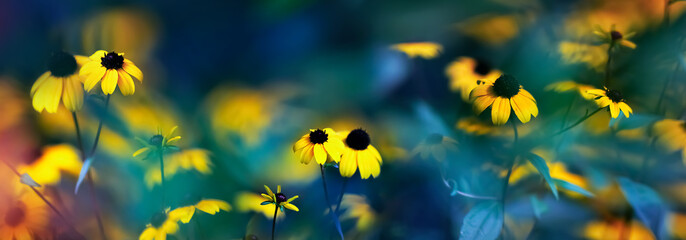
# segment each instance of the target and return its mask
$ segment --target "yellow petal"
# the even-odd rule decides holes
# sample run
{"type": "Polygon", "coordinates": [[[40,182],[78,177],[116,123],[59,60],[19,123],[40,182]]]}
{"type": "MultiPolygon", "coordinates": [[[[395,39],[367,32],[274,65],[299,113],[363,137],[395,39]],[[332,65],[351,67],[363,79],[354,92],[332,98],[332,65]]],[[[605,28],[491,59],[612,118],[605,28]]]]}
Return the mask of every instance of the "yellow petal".
{"type": "Polygon", "coordinates": [[[621,40],[620,43],[622,45],[629,48],[634,49],[636,48],[636,44],[631,41],[627,40],[621,40]]]}
{"type": "Polygon", "coordinates": [[[634,113],[633,112],[631,108],[625,102],[622,102],[618,103],[619,108],[626,118],[629,118],[630,114],[634,113]]]}
{"type": "Polygon", "coordinates": [[[314,147],[314,154],[316,162],[321,165],[325,163],[326,163],[327,155],[327,154],[322,144],[315,144],[314,147]]]}
{"type": "Polygon", "coordinates": [[[124,96],[130,95],[134,94],[135,90],[135,85],[129,74],[123,70],[119,69],[121,70],[117,70],[118,76],[118,85],[121,92],[124,96]]]}
{"type": "Polygon", "coordinates": [[[288,203],[287,203],[283,205],[285,208],[298,212],[299,210],[295,205],[288,203]]]}
{"type": "Polygon", "coordinates": [[[122,67],[126,72],[137,79],[142,82],[143,78],[143,74],[142,72],[134,63],[127,59],[125,59],[123,64],[122,67]]]}
{"type": "Polygon", "coordinates": [[[274,195],[274,194],[270,188],[266,185],[264,185],[264,187],[268,195],[270,196],[274,195]]]}
{"type": "Polygon", "coordinates": [[[232,209],[231,208],[230,204],[224,201],[216,199],[204,199],[202,200],[195,205],[197,209],[207,213],[213,215],[221,210],[225,211],[229,211],[232,209]]]}
{"type": "Polygon", "coordinates": [[[368,147],[369,150],[368,150],[371,155],[372,156],[381,164],[383,163],[382,159],[378,151],[374,146],[370,145],[368,147]]]}
{"type": "Polygon", "coordinates": [[[104,94],[108,95],[113,93],[115,91],[119,77],[117,71],[113,69],[108,69],[106,72],[104,77],[101,83],[101,87],[104,94]]]}
{"type": "Polygon", "coordinates": [[[88,75],[84,83],[84,90],[89,91],[99,83],[104,76],[108,70],[104,67],[99,67],[89,74],[88,75]]]}
{"type": "Polygon", "coordinates": [[[183,206],[185,207],[180,207],[170,212],[168,216],[171,219],[175,220],[179,220],[183,223],[189,223],[193,216],[195,211],[195,207],[193,206],[183,206]]]}
{"type": "Polygon", "coordinates": [[[100,68],[102,68],[102,65],[100,61],[90,61],[83,65],[79,71],[79,75],[87,76],[94,72],[95,71],[100,68]]]}
{"type": "Polygon", "coordinates": [[[360,174],[361,178],[364,179],[368,179],[371,174],[371,167],[369,163],[369,159],[368,154],[364,151],[356,151],[355,153],[355,157],[357,161],[360,174]]]}
{"type": "Polygon", "coordinates": [[[519,95],[516,95],[509,99],[512,109],[517,117],[522,123],[526,123],[530,121],[531,117],[531,115],[528,109],[528,105],[526,101],[528,101],[529,100],[524,97],[519,95]]]}
{"type": "Polygon", "coordinates": [[[148,152],[151,149],[148,147],[144,147],[140,149],[133,153],[133,157],[136,157],[141,154],[148,152]]]}
{"type": "Polygon", "coordinates": [[[99,50],[97,51],[89,57],[91,60],[99,62],[103,59],[100,59],[105,56],[107,53],[107,51],[103,50],[99,50]]]}
{"type": "Polygon", "coordinates": [[[148,227],[140,234],[139,239],[140,240],[153,240],[157,232],[155,228],[152,227],[148,227]]]}
{"type": "Polygon", "coordinates": [[[68,77],[64,79],[63,94],[63,102],[68,111],[74,112],[79,111],[83,105],[84,91],[80,79],[78,75],[74,75],[68,77]]]}
{"type": "Polygon", "coordinates": [[[511,112],[510,103],[509,99],[500,97],[497,97],[494,102],[492,106],[492,113],[491,111],[492,122],[496,125],[501,125],[505,124],[508,120],[511,112]]]}
{"type": "Polygon", "coordinates": [[[493,104],[496,98],[496,97],[489,95],[485,95],[481,97],[480,97],[475,100],[473,104],[475,112],[477,115],[481,114],[484,110],[493,104]]]}
{"type": "Polygon", "coordinates": [[[38,88],[43,85],[51,74],[50,72],[45,72],[39,77],[33,85],[31,91],[30,90],[31,96],[33,96],[38,88]]]}
{"type": "Polygon", "coordinates": [[[301,163],[305,164],[309,164],[314,156],[313,147],[314,149],[315,144],[310,144],[300,150],[300,159],[301,163]]]}
{"type": "Polygon", "coordinates": [[[617,118],[619,115],[620,109],[619,111],[619,106],[618,104],[613,102],[609,105],[610,107],[610,111],[612,119],[613,118],[617,118]]]}
{"type": "Polygon", "coordinates": [[[356,160],[353,155],[355,154],[355,150],[346,150],[343,154],[341,158],[341,160],[339,164],[339,169],[341,176],[346,177],[351,177],[356,172],[357,168],[357,164],[356,160]]]}
{"type": "Polygon", "coordinates": [[[177,141],[181,139],[181,136],[176,136],[167,140],[166,144],[172,144],[177,141]]]}
{"type": "Polygon", "coordinates": [[[332,140],[334,139],[329,139],[328,141],[322,144],[324,148],[325,152],[326,151],[333,161],[338,162],[340,161],[340,153],[342,149],[341,147],[336,146],[336,145],[332,140]]]}
{"type": "Polygon", "coordinates": [[[306,135],[301,138],[294,144],[292,149],[294,153],[295,152],[303,148],[309,144],[310,143],[309,136],[310,135],[306,135]]]}

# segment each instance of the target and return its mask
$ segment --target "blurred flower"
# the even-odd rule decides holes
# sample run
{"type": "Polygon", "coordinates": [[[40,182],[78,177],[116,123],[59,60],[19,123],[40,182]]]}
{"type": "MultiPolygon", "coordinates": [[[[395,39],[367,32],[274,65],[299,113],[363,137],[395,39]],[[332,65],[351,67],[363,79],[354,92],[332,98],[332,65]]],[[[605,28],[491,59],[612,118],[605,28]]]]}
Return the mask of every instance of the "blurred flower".
{"type": "Polygon", "coordinates": [[[164,150],[178,150],[178,147],[172,144],[181,139],[181,136],[173,136],[178,126],[174,126],[167,135],[163,136],[161,130],[162,129],[158,129],[157,134],[152,136],[148,141],[138,138],[136,138],[140,144],[144,146],[133,153],[133,158],[146,153],[145,159],[153,158],[155,156],[159,156],[156,154],[164,154],[164,150]]]}
{"type": "Polygon", "coordinates": [[[665,150],[671,153],[682,149],[682,160],[686,165],[686,122],[682,120],[667,119],[663,119],[655,123],[653,127],[653,133],[656,138],[656,143],[660,146],[665,150]]]}
{"type": "MultiPolygon", "coordinates": [[[[580,187],[584,189],[588,189],[588,181],[582,176],[568,171],[566,164],[559,161],[555,161],[555,153],[549,150],[538,148],[531,150],[531,152],[543,158],[546,162],[548,166],[550,175],[553,179],[557,179],[565,181],[580,187]]],[[[525,178],[533,175],[538,176],[538,171],[528,160],[525,164],[519,165],[512,172],[510,179],[510,185],[514,184],[525,178]]],[[[581,197],[582,195],[578,193],[564,189],[559,190],[570,196],[581,197]]]]}
{"type": "Polygon", "coordinates": [[[514,111],[519,120],[523,123],[527,123],[531,120],[531,116],[535,117],[539,114],[535,99],[528,91],[524,90],[517,80],[511,76],[506,74],[501,76],[494,83],[486,83],[477,87],[471,92],[470,96],[477,114],[481,114],[484,110],[490,106],[492,110],[491,114],[492,122],[496,125],[503,125],[509,120],[510,112],[514,111]]]}
{"type": "Polygon", "coordinates": [[[20,90],[15,81],[7,78],[0,77],[0,112],[2,112],[3,116],[0,120],[0,132],[24,122],[24,119],[29,108],[29,103],[22,90],[20,90]]]}
{"type": "Polygon", "coordinates": [[[90,18],[83,20],[83,26],[81,30],[81,38],[84,52],[92,52],[101,49],[118,49],[123,52],[127,52],[128,57],[139,61],[147,59],[152,51],[158,37],[158,25],[154,13],[145,11],[140,8],[106,8],[94,14],[90,18]]]}
{"type": "MultiPolygon", "coordinates": [[[[260,205],[265,200],[261,195],[250,192],[239,192],[236,196],[234,201],[236,205],[237,210],[241,212],[245,212],[252,211],[256,212],[261,213],[265,216],[265,218],[271,219],[273,216],[274,208],[270,206],[266,205],[260,205]]],[[[277,215],[277,218],[281,218],[285,217],[285,214],[277,215]]]]}
{"type": "Polygon", "coordinates": [[[611,25],[610,31],[606,31],[600,27],[601,26],[596,25],[593,33],[604,43],[608,44],[612,47],[618,44],[632,49],[636,49],[636,44],[629,40],[627,40],[635,35],[634,32],[623,34],[615,29],[615,25],[611,25]]]}
{"type": "Polygon", "coordinates": [[[472,90],[479,85],[488,82],[494,82],[498,77],[502,75],[502,72],[496,69],[492,69],[487,63],[468,57],[460,57],[455,61],[451,62],[446,69],[445,72],[450,81],[450,88],[454,91],[460,91],[462,99],[465,101],[469,101],[469,96],[472,90]]]}
{"type": "Polygon", "coordinates": [[[458,24],[457,27],[459,31],[466,35],[491,45],[501,45],[509,41],[518,35],[519,31],[519,21],[520,21],[516,15],[505,15],[483,14],[471,18],[458,24]]]}
{"type": "Polygon", "coordinates": [[[347,194],[343,196],[341,204],[341,209],[344,209],[345,211],[341,216],[341,220],[356,219],[355,229],[360,232],[364,232],[369,230],[373,228],[377,221],[377,214],[367,201],[366,197],[361,195],[351,194],[347,194]]]}
{"type": "Polygon", "coordinates": [[[558,51],[561,56],[562,60],[567,64],[571,64],[584,63],[590,68],[595,70],[599,72],[603,70],[608,57],[606,48],[599,46],[582,43],[563,41],[558,45],[558,51]]]}
{"type": "Polygon", "coordinates": [[[146,225],[146,229],[139,235],[139,240],[165,240],[168,234],[173,234],[177,232],[179,228],[178,222],[182,216],[187,215],[187,209],[182,208],[178,208],[170,212],[170,208],[166,208],[163,212],[159,212],[153,215],[151,219],[149,224],[146,225]]]}
{"type": "Polygon", "coordinates": [[[338,134],[343,137],[346,148],[343,151],[339,167],[341,176],[346,177],[352,177],[359,167],[361,179],[366,179],[372,176],[375,178],[380,174],[380,166],[382,163],[382,159],[377,149],[371,145],[371,140],[369,134],[364,130],[360,129],[356,129],[349,132],[342,132],[338,134]]]}
{"type": "Polygon", "coordinates": [[[42,156],[30,164],[24,165],[20,165],[17,170],[23,173],[27,173],[38,183],[42,185],[53,185],[58,184],[61,179],[62,172],[65,172],[73,176],[78,176],[81,170],[82,163],[78,154],[78,150],[71,146],[66,144],[59,144],[61,145],[48,146],[44,148],[42,156]]]}
{"type": "Polygon", "coordinates": [[[599,240],[618,240],[622,239],[637,240],[644,240],[655,239],[651,231],[638,221],[634,220],[631,221],[630,226],[626,226],[624,220],[610,220],[608,221],[597,221],[588,223],[584,229],[583,234],[586,239],[599,240]]]}
{"type": "MultiPolygon", "coordinates": [[[[194,170],[202,174],[207,175],[211,173],[211,169],[212,163],[209,156],[209,151],[202,149],[187,149],[171,154],[165,158],[165,178],[170,179],[181,170],[194,170]]],[[[156,166],[154,167],[150,167],[146,172],[144,177],[147,187],[151,188],[162,182],[160,168],[156,166]]]]}
{"type": "Polygon", "coordinates": [[[109,53],[103,50],[99,50],[89,57],[91,61],[85,64],[81,69],[79,74],[85,76],[84,87],[86,91],[90,91],[96,84],[101,83],[101,87],[104,94],[108,95],[113,93],[118,85],[120,90],[123,95],[132,95],[135,91],[135,85],[131,77],[132,76],[142,82],[143,78],[143,74],[139,68],[132,62],[130,60],[123,57],[124,53],[109,52],[109,53]]]}
{"type": "Polygon", "coordinates": [[[231,210],[230,204],[222,200],[214,199],[203,199],[196,203],[197,204],[181,207],[177,209],[179,213],[179,220],[183,223],[187,223],[191,220],[194,215],[196,209],[209,214],[213,215],[222,210],[227,212],[231,210]]]}
{"type": "Polygon", "coordinates": [[[341,153],[344,149],[344,146],[338,135],[330,128],[326,128],[324,129],[311,129],[309,134],[303,135],[293,146],[293,151],[303,164],[309,164],[312,159],[314,158],[318,164],[322,165],[326,163],[328,157],[335,162],[339,162],[341,153]]]}
{"type": "Polygon", "coordinates": [[[31,192],[25,191],[20,191],[17,197],[5,203],[0,206],[0,213],[3,220],[0,224],[0,239],[5,239],[9,240],[16,239],[43,239],[49,237],[47,228],[50,220],[49,211],[44,202],[36,195],[31,192]]]}
{"type": "Polygon", "coordinates": [[[686,225],[686,214],[675,212],[669,214],[668,218],[669,224],[669,228],[671,231],[671,237],[674,239],[686,239],[686,228],[682,227],[686,225]]]}
{"type": "Polygon", "coordinates": [[[428,159],[430,156],[439,161],[443,161],[446,157],[447,151],[457,151],[457,146],[458,142],[452,138],[435,133],[433,133],[420,143],[413,151],[411,155],[413,156],[419,154],[422,159],[428,159]]]}
{"type": "Polygon", "coordinates": [[[591,95],[595,96],[594,98],[597,105],[601,108],[609,107],[610,112],[612,118],[617,118],[621,111],[627,119],[633,113],[631,108],[626,104],[622,94],[617,90],[612,90],[605,87],[604,90],[599,89],[595,89],[587,90],[586,92],[591,95]]]}
{"type": "Polygon", "coordinates": [[[88,58],[81,56],[75,56],[65,52],[60,51],[52,54],[49,60],[48,67],[48,71],[41,75],[32,86],[31,91],[31,95],[33,99],[33,106],[36,111],[41,112],[45,109],[48,113],[56,113],[61,99],[68,111],[75,112],[80,110],[83,105],[84,92],[81,84],[82,78],[77,71],[80,67],[88,62],[88,58]]]}
{"type": "Polygon", "coordinates": [[[263,201],[260,205],[264,205],[273,204],[277,206],[283,213],[285,208],[298,212],[300,210],[294,205],[290,203],[299,197],[298,195],[288,198],[281,192],[281,187],[279,184],[277,187],[277,194],[273,193],[271,189],[268,186],[264,185],[267,194],[260,194],[267,201],[263,201]]]}
{"type": "Polygon", "coordinates": [[[552,83],[546,86],[544,90],[557,92],[559,93],[572,91],[576,91],[585,99],[589,100],[594,98],[595,96],[588,93],[587,94],[587,90],[595,89],[592,85],[581,84],[570,80],[568,81],[563,81],[552,83]]]}
{"type": "Polygon", "coordinates": [[[414,42],[412,43],[402,43],[391,45],[391,49],[396,50],[402,52],[406,54],[411,58],[420,57],[426,59],[432,59],[438,56],[443,49],[442,45],[432,42],[414,42]]]}

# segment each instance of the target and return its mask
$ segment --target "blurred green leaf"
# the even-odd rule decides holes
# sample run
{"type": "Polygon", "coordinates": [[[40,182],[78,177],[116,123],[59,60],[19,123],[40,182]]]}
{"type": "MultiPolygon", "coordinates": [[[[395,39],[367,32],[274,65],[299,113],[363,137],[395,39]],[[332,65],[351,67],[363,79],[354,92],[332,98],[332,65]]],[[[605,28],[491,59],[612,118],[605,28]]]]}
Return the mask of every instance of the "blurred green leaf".
{"type": "Polygon", "coordinates": [[[78,189],[79,191],[80,186],[85,178],[88,172],[93,160],[92,158],[88,158],[83,164],[81,170],[76,184],[74,193],[75,195],[78,194],[78,189]]]}
{"type": "Polygon", "coordinates": [[[548,210],[548,205],[538,199],[538,197],[534,195],[530,195],[530,201],[532,205],[533,210],[536,217],[536,218],[540,218],[541,215],[548,210]]]}
{"type": "Polygon", "coordinates": [[[560,187],[569,190],[583,195],[589,197],[593,197],[596,196],[592,193],[586,190],[581,187],[561,179],[554,179],[555,184],[560,187]]]}
{"type": "Polygon", "coordinates": [[[500,234],[503,223],[503,209],[501,204],[496,201],[487,201],[474,206],[465,217],[460,231],[460,240],[482,239],[486,240],[491,239],[496,239],[500,234]]]}
{"type": "Polygon", "coordinates": [[[651,188],[645,185],[631,181],[627,178],[622,177],[618,179],[619,184],[622,191],[627,200],[633,208],[641,221],[650,228],[654,235],[659,239],[666,238],[664,221],[667,214],[667,210],[665,207],[664,203],[658,194],[651,188]]]}
{"type": "Polygon", "coordinates": [[[475,199],[493,200],[497,199],[495,197],[483,196],[481,196],[473,194],[468,193],[468,190],[460,191],[461,186],[456,181],[452,179],[448,179],[447,182],[449,186],[450,186],[452,190],[451,191],[450,196],[455,196],[459,194],[459,195],[475,199]]]}
{"type": "Polygon", "coordinates": [[[532,164],[544,178],[549,185],[552,192],[556,199],[560,198],[559,197],[556,185],[551,176],[550,177],[549,169],[545,160],[541,157],[535,154],[531,153],[529,154],[528,155],[528,159],[532,164]]]}

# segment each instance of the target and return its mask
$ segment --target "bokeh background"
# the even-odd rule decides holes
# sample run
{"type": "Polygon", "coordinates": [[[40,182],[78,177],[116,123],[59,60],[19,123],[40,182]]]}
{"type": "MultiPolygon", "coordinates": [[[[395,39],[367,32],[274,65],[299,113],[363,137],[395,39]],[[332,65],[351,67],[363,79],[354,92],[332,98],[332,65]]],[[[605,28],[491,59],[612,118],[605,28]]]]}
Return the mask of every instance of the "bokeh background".
{"type": "MultiPolygon", "coordinates": [[[[145,79],[133,96],[112,95],[109,111],[103,113],[98,95],[92,92],[79,116],[87,145],[93,141],[99,117],[104,117],[104,128],[93,168],[99,202],[109,239],[137,239],[154,213],[160,210],[157,162],[131,157],[140,146],[133,138],[147,139],[157,131],[179,126],[179,161],[192,165],[167,174],[167,199],[172,208],[199,198],[221,199],[232,204],[232,210],[212,216],[199,214],[174,236],[178,239],[268,239],[271,228],[271,208],[265,210],[257,197],[265,184],[273,187],[280,184],[286,194],[301,196],[295,203],[302,211],[289,213],[276,224],[279,239],[336,239],[327,215],[318,165],[302,165],[290,151],[293,143],[312,128],[331,127],[339,131],[363,128],[369,132],[384,161],[379,178],[363,180],[357,174],[348,181],[341,224],[347,239],[457,239],[465,216],[481,200],[454,193],[456,189],[478,195],[500,197],[503,180],[505,152],[511,145],[513,132],[509,126],[493,126],[488,115],[476,117],[467,101],[449,87],[454,77],[445,70],[461,56],[471,57],[516,77],[537,99],[540,116],[520,127],[519,136],[543,143],[533,151],[547,160],[553,177],[571,182],[593,193],[593,198],[564,189],[557,200],[535,169],[525,164],[513,172],[505,208],[503,239],[615,239],[686,238],[686,169],[679,153],[664,152],[652,145],[648,130],[655,119],[684,117],[684,39],[686,20],[680,16],[686,3],[675,2],[668,7],[669,19],[664,18],[666,2],[657,0],[551,1],[522,0],[512,1],[314,1],[310,0],[250,1],[35,1],[4,0],[0,4],[0,156],[45,186],[40,189],[68,213],[80,232],[89,239],[99,238],[86,188],[74,195],[73,189],[81,167],[70,113],[63,109],[55,114],[34,112],[28,90],[45,68],[50,53],[60,50],[87,56],[100,49],[122,52],[143,70],[145,79]],[[608,48],[592,38],[595,24],[607,30],[613,24],[624,33],[633,32],[637,48],[614,52],[613,87],[620,88],[639,121],[611,129],[609,113],[602,112],[571,131],[552,140],[543,137],[594,109],[592,102],[577,101],[575,94],[546,91],[547,84],[567,80],[596,85],[603,75],[608,48]],[[616,181],[624,176],[653,189],[660,199],[658,214],[664,235],[655,233],[629,203],[616,181]],[[459,151],[451,151],[445,160],[424,159],[413,151],[432,132],[457,139],[459,151]],[[412,58],[390,46],[408,42],[433,42],[442,45],[441,53],[432,58],[412,58]],[[664,103],[654,107],[664,87],[664,103]],[[442,176],[453,181],[446,186],[442,176]]],[[[337,199],[343,180],[334,167],[326,170],[331,199],[337,199]]],[[[50,236],[64,228],[54,215],[44,228],[50,236]]],[[[20,180],[4,168],[3,181],[15,183],[20,180]]]]}

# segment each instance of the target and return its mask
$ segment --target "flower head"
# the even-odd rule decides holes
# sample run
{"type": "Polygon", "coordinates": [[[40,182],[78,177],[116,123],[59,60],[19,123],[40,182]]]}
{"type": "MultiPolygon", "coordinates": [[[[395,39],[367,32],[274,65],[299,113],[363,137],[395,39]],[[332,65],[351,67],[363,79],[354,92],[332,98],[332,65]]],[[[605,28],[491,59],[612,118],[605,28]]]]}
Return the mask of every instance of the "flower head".
{"type": "Polygon", "coordinates": [[[621,111],[627,119],[633,113],[631,107],[626,103],[622,93],[617,90],[605,88],[603,90],[599,89],[593,89],[585,91],[589,94],[594,96],[595,103],[602,108],[608,107],[610,111],[612,118],[617,118],[621,111]]]}
{"type": "Polygon", "coordinates": [[[16,200],[14,199],[0,208],[0,224],[0,239],[33,239],[37,238],[48,237],[49,211],[47,207],[41,199],[32,193],[22,191],[16,200]]]}
{"type": "Polygon", "coordinates": [[[89,60],[83,56],[77,56],[61,51],[52,54],[48,63],[48,71],[41,75],[32,86],[31,92],[33,106],[36,111],[41,112],[45,110],[50,113],[56,113],[60,102],[62,102],[67,109],[72,112],[79,111],[83,105],[83,88],[81,84],[82,78],[77,71],[79,67],[89,60]]]}
{"type": "Polygon", "coordinates": [[[546,86],[544,90],[557,92],[559,93],[572,91],[576,91],[585,99],[589,100],[594,98],[595,96],[587,93],[587,90],[593,89],[593,86],[577,83],[573,81],[562,81],[558,82],[552,83],[546,86]]]}
{"type": "Polygon", "coordinates": [[[152,217],[149,224],[147,224],[145,230],[139,235],[139,240],[165,240],[168,234],[174,234],[178,231],[179,227],[178,222],[180,218],[187,214],[186,212],[187,210],[183,208],[178,208],[172,211],[171,212],[169,207],[163,211],[155,213],[152,217]]]}
{"type": "Polygon", "coordinates": [[[420,57],[426,59],[432,59],[438,56],[443,49],[442,45],[432,42],[413,42],[411,43],[401,43],[392,45],[390,49],[396,50],[402,52],[406,54],[411,58],[420,57]]]}
{"type": "Polygon", "coordinates": [[[182,207],[180,207],[175,210],[179,220],[184,224],[190,222],[196,211],[196,209],[209,214],[214,215],[222,210],[227,212],[231,210],[231,205],[223,200],[213,199],[203,199],[197,202],[197,203],[182,207]]]}
{"type": "Polygon", "coordinates": [[[448,151],[456,151],[458,142],[452,138],[435,133],[433,133],[420,143],[413,151],[412,155],[419,154],[422,159],[428,159],[430,156],[439,161],[445,160],[448,151]]]}
{"type": "Polygon", "coordinates": [[[682,120],[665,119],[657,122],[653,125],[653,132],[655,135],[657,144],[662,147],[662,149],[668,152],[675,152],[682,149],[682,160],[686,165],[686,122],[682,120]]]}
{"type": "Polygon", "coordinates": [[[632,32],[624,34],[617,30],[616,31],[615,25],[611,25],[610,31],[606,31],[602,28],[600,26],[596,25],[593,33],[598,37],[601,42],[605,43],[610,44],[611,47],[618,44],[622,46],[635,49],[637,45],[628,39],[632,37],[636,34],[632,32]]]}
{"type": "Polygon", "coordinates": [[[366,180],[370,176],[376,178],[380,173],[380,167],[382,163],[382,159],[377,149],[371,145],[371,139],[369,135],[365,130],[359,128],[352,131],[340,133],[343,139],[346,147],[343,151],[339,167],[341,176],[346,177],[352,177],[359,168],[361,178],[366,180]]]}
{"type": "Polygon", "coordinates": [[[161,129],[158,129],[156,134],[150,137],[148,141],[138,138],[136,138],[143,147],[139,149],[133,153],[133,158],[146,153],[148,154],[143,158],[145,159],[152,158],[154,154],[160,154],[160,152],[164,152],[166,150],[178,150],[178,146],[172,144],[181,139],[181,136],[173,136],[178,126],[174,126],[167,135],[162,135],[161,129]],[[154,150],[160,150],[158,151],[152,151],[154,150]]]}
{"type": "Polygon", "coordinates": [[[264,185],[265,189],[267,193],[261,195],[266,201],[261,202],[261,205],[275,204],[283,213],[285,208],[298,212],[300,210],[294,205],[290,202],[300,197],[298,195],[288,198],[285,194],[281,193],[281,187],[279,184],[277,187],[277,193],[274,193],[268,186],[264,185]]]}
{"type": "Polygon", "coordinates": [[[103,50],[99,50],[89,57],[91,61],[85,64],[81,69],[79,73],[81,75],[86,76],[84,87],[86,91],[89,91],[100,82],[103,93],[107,95],[112,94],[118,85],[123,95],[132,95],[135,91],[135,87],[132,76],[141,81],[143,80],[143,74],[139,68],[131,61],[123,57],[124,53],[108,52],[103,50]]]}
{"type": "Polygon", "coordinates": [[[513,110],[517,117],[522,123],[526,123],[531,120],[531,116],[536,117],[538,112],[536,101],[530,93],[522,88],[518,81],[512,76],[505,74],[492,83],[486,83],[473,89],[470,95],[475,110],[477,114],[482,113],[486,108],[491,107],[491,118],[493,123],[497,125],[503,125],[509,120],[510,114],[513,110]]]}
{"type": "Polygon", "coordinates": [[[470,92],[476,87],[487,82],[493,83],[502,73],[498,70],[490,68],[492,67],[483,61],[474,59],[469,57],[461,57],[454,61],[446,68],[445,72],[450,81],[450,88],[454,91],[460,91],[462,99],[465,101],[469,101],[470,92]]]}
{"type": "Polygon", "coordinates": [[[302,136],[293,146],[293,151],[303,164],[309,164],[312,159],[315,159],[317,163],[321,165],[326,163],[328,158],[330,161],[339,162],[341,154],[344,148],[344,146],[338,135],[330,128],[326,128],[324,129],[311,129],[309,133],[302,136]]]}

